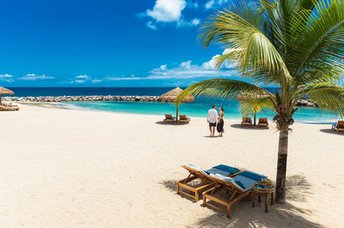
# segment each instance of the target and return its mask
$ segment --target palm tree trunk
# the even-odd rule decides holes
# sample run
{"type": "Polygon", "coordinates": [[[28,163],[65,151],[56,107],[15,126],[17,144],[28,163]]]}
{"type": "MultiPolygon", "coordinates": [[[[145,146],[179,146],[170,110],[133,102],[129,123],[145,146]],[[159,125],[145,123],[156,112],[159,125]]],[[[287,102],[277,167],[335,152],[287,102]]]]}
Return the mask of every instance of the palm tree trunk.
{"type": "Polygon", "coordinates": [[[287,164],[288,144],[288,126],[286,129],[284,128],[280,130],[279,140],[278,157],[277,169],[276,188],[276,192],[275,201],[278,203],[284,204],[285,202],[285,188],[286,178],[287,164]]]}

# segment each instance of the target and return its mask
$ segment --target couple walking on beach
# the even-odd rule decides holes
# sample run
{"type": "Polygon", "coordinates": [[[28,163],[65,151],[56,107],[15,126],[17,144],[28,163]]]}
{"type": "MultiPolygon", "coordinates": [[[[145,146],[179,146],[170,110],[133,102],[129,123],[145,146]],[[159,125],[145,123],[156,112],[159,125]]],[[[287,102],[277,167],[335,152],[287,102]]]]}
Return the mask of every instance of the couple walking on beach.
{"type": "Polygon", "coordinates": [[[216,109],[216,105],[212,105],[212,107],[208,112],[208,116],[207,120],[209,124],[210,133],[210,137],[214,137],[215,135],[215,127],[219,134],[218,136],[221,137],[224,132],[224,118],[223,120],[224,114],[224,110],[221,106],[219,109],[219,114],[216,109]]]}

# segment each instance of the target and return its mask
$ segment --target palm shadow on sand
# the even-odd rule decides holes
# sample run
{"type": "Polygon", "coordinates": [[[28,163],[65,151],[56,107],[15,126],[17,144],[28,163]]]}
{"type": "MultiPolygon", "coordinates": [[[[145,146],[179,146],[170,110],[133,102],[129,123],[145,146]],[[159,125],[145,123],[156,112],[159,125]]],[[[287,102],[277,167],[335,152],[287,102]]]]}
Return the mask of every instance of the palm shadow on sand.
{"type": "Polygon", "coordinates": [[[250,127],[246,126],[242,127],[244,126],[241,126],[241,124],[231,124],[233,125],[229,125],[233,128],[247,130],[267,130],[270,128],[262,127],[254,126],[250,127]]]}
{"type": "Polygon", "coordinates": [[[329,128],[327,129],[321,129],[320,131],[324,133],[331,134],[335,135],[344,136],[344,132],[336,132],[336,131],[329,128]]]}
{"type": "MultiPolygon", "coordinates": [[[[310,183],[301,175],[288,176],[287,189],[287,201],[291,202],[283,205],[275,204],[270,208],[268,213],[264,212],[264,203],[257,203],[256,208],[252,208],[251,201],[243,201],[236,204],[233,208],[233,213],[231,219],[228,219],[223,212],[216,211],[208,208],[203,208],[206,210],[212,210],[214,214],[200,219],[194,224],[190,224],[190,227],[210,227],[214,228],[219,227],[324,227],[321,225],[308,220],[307,220],[306,216],[311,214],[312,212],[292,205],[292,201],[296,201],[299,202],[307,200],[308,196],[312,195],[311,189],[312,187],[310,183]]],[[[175,193],[176,189],[176,181],[172,180],[167,180],[160,183],[165,187],[165,188],[175,193]]],[[[193,206],[200,206],[199,202],[193,206]]]]}
{"type": "Polygon", "coordinates": [[[157,121],[156,124],[161,125],[168,125],[177,126],[184,125],[188,125],[188,123],[182,122],[171,122],[157,121]]]}

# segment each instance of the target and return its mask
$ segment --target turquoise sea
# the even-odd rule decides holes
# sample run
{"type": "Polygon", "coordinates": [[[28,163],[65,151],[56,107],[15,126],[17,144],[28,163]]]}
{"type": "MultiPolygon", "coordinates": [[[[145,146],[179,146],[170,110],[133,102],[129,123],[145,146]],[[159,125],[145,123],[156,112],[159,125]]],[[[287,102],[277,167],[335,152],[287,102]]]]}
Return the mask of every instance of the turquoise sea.
{"type": "MultiPolygon", "coordinates": [[[[150,95],[158,96],[174,88],[159,87],[149,88],[144,87],[132,88],[78,88],[65,87],[57,88],[50,88],[46,87],[40,88],[31,88],[16,87],[18,88],[10,88],[15,91],[15,96],[38,96],[89,95],[150,95]]],[[[175,115],[175,105],[168,103],[129,102],[72,102],[70,103],[63,103],[62,106],[86,109],[106,111],[127,113],[131,113],[153,115],[164,115],[166,112],[175,115]]],[[[239,102],[235,100],[222,100],[203,97],[196,99],[194,103],[180,105],[179,114],[185,114],[191,117],[206,117],[208,109],[214,104],[221,106],[225,109],[226,118],[241,118],[241,115],[239,111],[239,102]]],[[[294,117],[295,121],[299,122],[316,123],[332,123],[339,119],[339,117],[332,113],[320,110],[316,108],[299,108],[294,117]]],[[[264,117],[273,118],[274,114],[271,110],[264,110],[263,112],[259,113],[257,117],[264,117]]],[[[276,90],[276,88],[269,88],[269,90],[276,90]]]]}
{"type": "MultiPolygon", "coordinates": [[[[175,115],[175,107],[173,104],[165,103],[132,102],[131,102],[75,102],[71,103],[65,103],[64,106],[68,106],[72,105],[78,108],[107,111],[127,113],[131,113],[153,115],[160,115],[162,116],[167,113],[175,115]]],[[[227,102],[218,100],[213,100],[213,102],[198,102],[196,99],[196,102],[191,104],[182,104],[179,109],[179,114],[185,114],[191,117],[206,117],[208,109],[210,108],[212,103],[214,103],[218,106],[222,106],[225,110],[226,118],[239,119],[243,116],[239,113],[239,106],[238,102],[234,101],[227,102]]],[[[332,113],[322,111],[321,113],[319,109],[313,108],[299,108],[294,117],[295,121],[299,122],[316,123],[332,123],[336,121],[340,117],[338,117],[332,113]]],[[[265,110],[257,114],[257,117],[267,117],[273,119],[274,113],[269,110],[265,110]]]]}

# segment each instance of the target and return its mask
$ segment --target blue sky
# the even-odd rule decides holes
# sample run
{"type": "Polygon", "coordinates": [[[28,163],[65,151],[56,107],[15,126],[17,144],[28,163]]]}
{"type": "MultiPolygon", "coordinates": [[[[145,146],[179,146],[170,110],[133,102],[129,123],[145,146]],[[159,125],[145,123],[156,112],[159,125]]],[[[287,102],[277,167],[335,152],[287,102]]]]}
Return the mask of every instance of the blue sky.
{"type": "Polygon", "coordinates": [[[7,86],[177,86],[184,86],[207,78],[238,75],[229,63],[220,70],[215,70],[212,58],[224,51],[219,47],[213,46],[207,49],[201,46],[197,38],[198,26],[210,14],[215,10],[225,5],[228,0],[153,0],[147,1],[137,0],[118,1],[120,0],[2,0],[0,11],[0,85],[7,86]]]}

